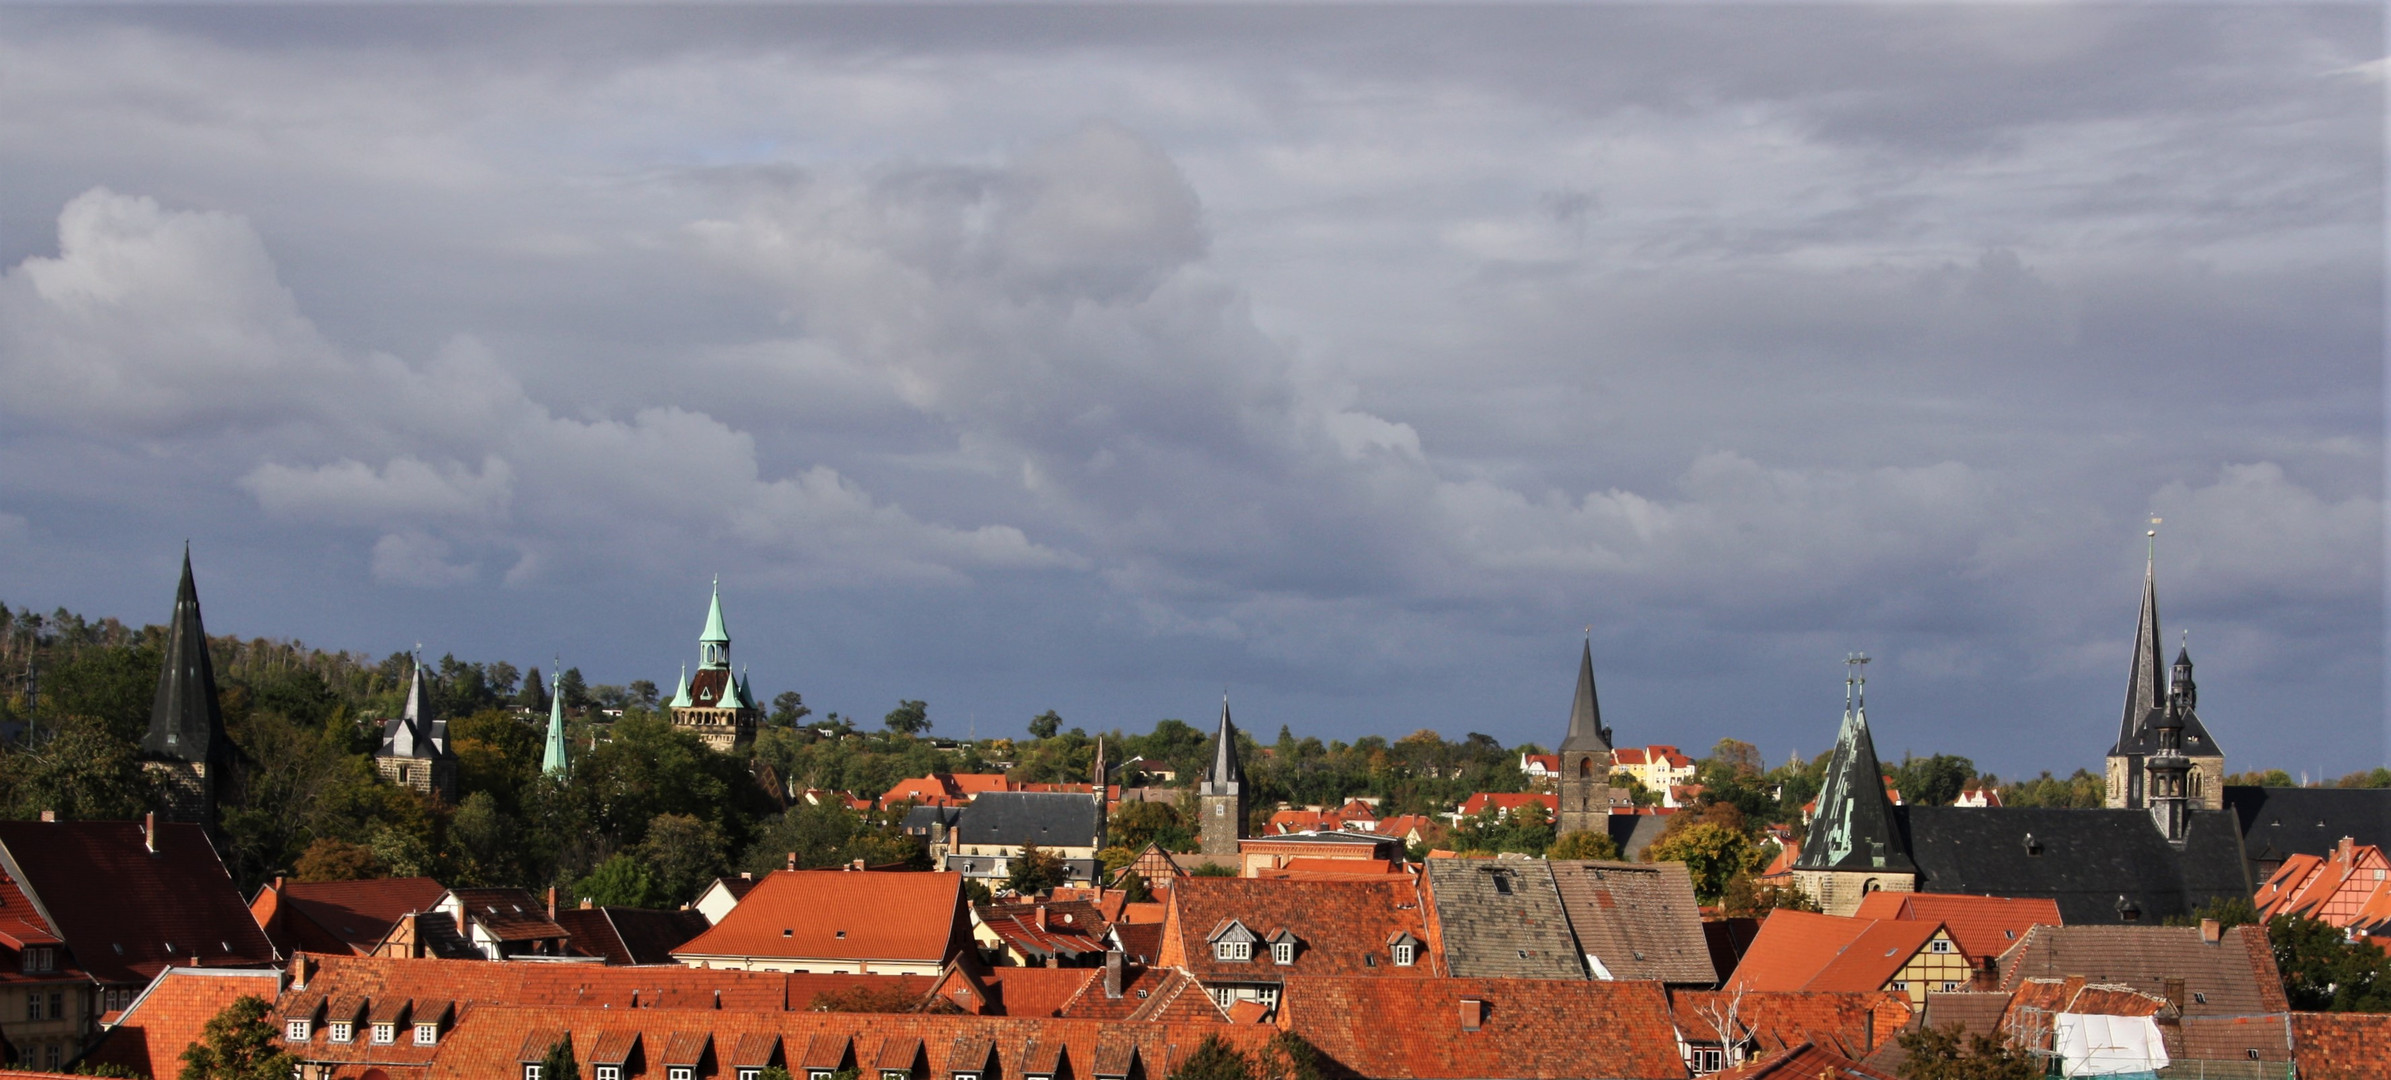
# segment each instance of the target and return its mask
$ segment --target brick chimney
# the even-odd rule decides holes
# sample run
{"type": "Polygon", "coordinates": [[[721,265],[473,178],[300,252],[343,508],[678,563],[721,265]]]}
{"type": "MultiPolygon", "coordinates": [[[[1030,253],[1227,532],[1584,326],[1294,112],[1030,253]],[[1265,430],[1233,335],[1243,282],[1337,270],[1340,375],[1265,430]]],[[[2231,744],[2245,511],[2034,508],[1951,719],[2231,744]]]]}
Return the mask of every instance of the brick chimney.
{"type": "Polygon", "coordinates": [[[1465,1031],[1476,1031],[1482,1028],[1485,1010],[1484,1000],[1476,998],[1462,998],[1459,1002],[1459,1012],[1458,1016],[1461,1028],[1465,1031]]]}
{"type": "Polygon", "coordinates": [[[43,809],[40,814],[40,821],[47,823],[55,823],[57,820],[57,815],[55,809],[43,809]]]}
{"type": "Polygon", "coordinates": [[[2222,928],[2220,921],[2216,919],[2203,919],[2200,924],[2200,933],[2202,941],[2209,944],[2216,944],[2221,940],[2222,928]]]}
{"type": "Polygon", "coordinates": [[[1036,929],[1043,932],[1048,930],[1047,909],[1044,904],[1035,905],[1033,923],[1036,929]]]}
{"type": "Polygon", "coordinates": [[[796,855],[793,851],[786,854],[786,869],[794,872],[797,868],[797,859],[796,855]]]}
{"type": "Polygon", "coordinates": [[[146,850],[153,855],[158,852],[156,825],[156,814],[153,810],[144,814],[144,842],[146,850]]]}
{"type": "Polygon", "coordinates": [[[1122,997],[1125,978],[1125,953],[1118,949],[1111,949],[1105,954],[1103,984],[1106,999],[1118,999],[1122,997]]]}

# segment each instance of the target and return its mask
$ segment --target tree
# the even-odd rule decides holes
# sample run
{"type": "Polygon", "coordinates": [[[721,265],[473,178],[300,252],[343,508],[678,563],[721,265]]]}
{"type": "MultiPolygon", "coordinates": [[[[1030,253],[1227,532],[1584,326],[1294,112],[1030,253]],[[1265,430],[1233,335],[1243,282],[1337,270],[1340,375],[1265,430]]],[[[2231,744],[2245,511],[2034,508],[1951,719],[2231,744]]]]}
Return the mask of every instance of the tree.
{"type": "Polygon", "coordinates": [[[549,707],[548,697],[549,689],[539,669],[535,665],[523,677],[520,689],[515,698],[515,706],[534,713],[546,712],[549,707]]]}
{"type": "Polygon", "coordinates": [[[1561,834],[1547,852],[1547,858],[1572,860],[1579,859],[1616,860],[1621,856],[1617,845],[1608,834],[1584,830],[1577,830],[1561,834]]]}
{"type": "Polygon", "coordinates": [[[1063,720],[1056,711],[1050,709],[1029,721],[1028,730],[1032,737],[1041,740],[1055,737],[1060,730],[1063,720]]]}
{"type": "Polygon", "coordinates": [[[591,703],[588,686],[578,668],[574,667],[566,670],[559,679],[558,695],[562,697],[566,708],[575,710],[587,708],[591,703]]]}
{"type": "Polygon", "coordinates": [[[580,1075],[577,1060],[569,1031],[551,1046],[541,1062],[541,1077],[545,1080],[578,1080],[580,1075]]]}
{"type": "Polygon", "coordinates": [[[302,882],[324,882],[362,880],[383,877],[385,871],[371,848],[332,837],[321,837],[310,844],[294,866],[294,876],[302,882]]]}
{"type": "Polygon", "coordinates": [[[67,819],[137,819],[150,804],[153,785],[136,757],[134,745],[118,737],[103,721],[86,716],[68,716],[34,735],[24,747],[0,757],[0,785],[5,785],[6,802],[16,817],[31,818],[46,810],[54,810],[67,819]]]}
{"type": "Polygon", "coordinates": [[[2268,933],[2289,1002],[2294,1010],[2348,1012],[2391,1012],[2391,960],[2372,942],[2349,942],[2338,927],[2302,915],[2279,915],[2268,922],[2268,933]]]}
{"type": "Polygon", "coordinates": [[[661,814],[652,820],[638,852],[649,871],[657,898],[667,904],[692,901],[705,886],[723,873],[727,844],[720,828],[695,816],[683,814],[661,814]]]}
{"type": "Polygon", "coordinates": [[[2041,1080],[2044,1071],[2027,1053],[2011,1048],[2003,1041],[1986,1034],[1968,1034],[1963,1026],[1954,1025],[1942,1028],[1925,1027],[1898,1036],[1900,1045],[1909,1055],[1899,1074],[1906,1080],[2041,1080]]]}
{"type": "Polygon", "coordinates": [[[1124,800],[1108,819],[1108,832],[1112,843],[1141,853],[1149,844],[1160,842],[1167,850],[1179,850],[1190,846],[1193,839],[1176,810],[1169,803],[1140,800],[1124,800]]]}
{"type": "Polygon", "coordinates": [[[1723,914],[1732,917],[1764,917],[1768,912],[1779,909],[1812,912],[1820,911],[1816,903],[1795,883],[1763,883],[1748,872],[1740,872],[1729,879],[1722,893],[1720,904],[1723,914]]]}
{"type": "Polygon", "coordinates": [[[1722,896],[1728,883],[1737,872],[1755,869],[1754,846],[1741,830],[1716,821],[1698,821],[1680,828],[1675,825],[1645,851],[1645,860],[1656,862],[1672,861],[1686,864],[1698,898],[1705,903],[1716,903],[1722,896]]]}
{"type": "Polygon", "coordinates": [[[884,726],[893,733],[911,736],[916,736],[932,728],[932,723],[927,715],[926,703],[916,700],[901,700],[899,706],[884,717],[884,726]]]}
{"type": "Polygon", "coordinates": [[[1971,759],[1953,755],[1937,754],[1921,758],[1905,754],[1903,761],[1893,772],[1893,780],[1907,804],[1923,806],[1946,806],[1954,802],[1968,782],[1978,775],[1971,759]]]}
{"type": "Polygon", "coordinates": [[[772,703],[773,707],[769,717],[771,723],[792,728],[803,718],[813,712],[803,702],[801,694],[796,691],[784,691],[773,698],[772,703]]]}
{"type": "Polygon", "coordinates": [[[573,884],[572,891],[575,896],[599,906],[653,907],[659,898],[657,889],[645,865],[628,853],[617,853],[602,863],[589,874],[573,884]]]}
{"type": "Polygon", "coordinates": [[[1168,1080],[1256,1080],[1253,1064],[1246,1055],[1225,1043],[1216,1035],[1208,1034],[1171,1075],[1168,1080]]]}
{"type": "Polygon", "coordinates": [[[1232,866],[1215,863],[1208,862],[1197,865],[1188,871],[1189,875],[1195,877],[1206,877],[1233,878],[1239,876],[1238,870],[1232,866]]]}
{"type": "Polygon", "coordinates": [[[660,697],[659,688],[652,680],[632,680],[625,688],[631,702],[646,708],[652,709],[657,707],[660,697]]]}
{"type": "Polygon", "coordinates": [[[1066,868],[1062,859],[1032,844],[1025,847],[1022,854],[1011,860],[1007,881],[1008,888],[1018,895],[1029,896],[1049,891],[1065,882],[1066,868]]]}
{"type": "Polygon", "coordinates": [[[809,1004],[810,1011],[850,1013],[909,1013],[922,1004],[924,992],[900,984],[883,986],[859,985],[842,990],[817,992],[809,1004]]]}
{"type": "Polygon", "coordinates": [[[186,1047],[182,1054],[181,1080],[289,1080],[301,1062],[281,1048],[278,1030],[267,1020],[272,1006],[262,997],[244,994],[207,1021],[199,1040],[186,1047]]]}

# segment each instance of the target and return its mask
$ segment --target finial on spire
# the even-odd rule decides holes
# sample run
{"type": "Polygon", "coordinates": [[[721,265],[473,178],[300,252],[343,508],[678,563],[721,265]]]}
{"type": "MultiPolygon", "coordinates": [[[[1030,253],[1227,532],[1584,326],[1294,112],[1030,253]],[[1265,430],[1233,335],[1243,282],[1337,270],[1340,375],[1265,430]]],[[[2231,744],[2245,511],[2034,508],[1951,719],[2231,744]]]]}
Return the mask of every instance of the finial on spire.
{"type": "Polygon", "coordinates": [[[2164,520],[2160,517],[2154,514],[2149,519],[2149,529],[2145,532],[2148,544],[2148,561],[2155,564],[2155,539],[2157,528],[2164,520]]]}
{"type": "Polygon", "coordinates": [[[1872,659],[1864,653],[1856,652],[1847,654],[1847,710],[1856,703],[1858,707],[1864,709],[1864,688],[1865,684],[1864,667],[1872,659]]]}

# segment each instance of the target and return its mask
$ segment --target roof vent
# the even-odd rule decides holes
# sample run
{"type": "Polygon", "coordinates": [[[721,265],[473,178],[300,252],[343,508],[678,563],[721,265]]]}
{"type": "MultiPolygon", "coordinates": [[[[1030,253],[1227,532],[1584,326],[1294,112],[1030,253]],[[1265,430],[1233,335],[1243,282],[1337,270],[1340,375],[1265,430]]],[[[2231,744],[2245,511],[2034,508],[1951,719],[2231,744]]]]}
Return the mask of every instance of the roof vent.
{"type": "Polygon", "coordinates": [[[1485,1003],[1482,999],[1472,998],[1462,998],[1459,1002],[1458,1018],[1462,1029],[1466,1031],[1476,1031],[1482,1028],[1485,1011],[1485,1003]]]}

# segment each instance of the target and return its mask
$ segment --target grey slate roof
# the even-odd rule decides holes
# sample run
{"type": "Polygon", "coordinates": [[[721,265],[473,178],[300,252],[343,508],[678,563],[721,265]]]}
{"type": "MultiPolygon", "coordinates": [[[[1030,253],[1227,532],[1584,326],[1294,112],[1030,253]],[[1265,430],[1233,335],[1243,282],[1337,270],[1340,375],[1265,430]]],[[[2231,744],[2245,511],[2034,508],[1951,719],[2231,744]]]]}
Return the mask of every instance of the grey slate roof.
{"type": "Polygon", "coordinates": [[[1868,728],[1864,699],[1846,711],[1813,819],[1794,866],[1803,869],[1905,870],[1911,866],[1907,845],[1897,838],[1880,766],[1868,728]]]}
{"type": "Polygon", "coordinates": [[[430,700],[426,691],[422,668],[419,662],[414,668],[407,698],[401,715],[385,723],[385,736],[377,757],[432,760],[448,756],[445,741],[445,721],[436,726],[429,719],[430,700]]]}
{"type": "Polygon", "coordinates": [[[1462,978],[1586,979],[1587,974],[1551,871],[1545,861],[1518,859],[1435,859],[1425,864],[1442,939],[1447,974],[1462,978]]]}
{"type": "Polygon", "coordinates": [[[1698,904],[1686,865],[1674,862],[1643,864],[1602,861],[1553,860],[1547,864],[1580,951],[1596,958],[1613,979],[1655,979],[1670,983],[1709,986],[1718,982],[1704,935],[1698,904]]]}
{"type": "Polygon", "coordinates": [[[933,825],[943,825],[951,830],[961,818],[964,808],[957,806],[941,806],[915,805],[908,810],[902,822],[902,829],[910,835],[927,836],[933,825]]]}
{"type": "Polygon", "coordinates": [[[1665,830],[1672,817],[1658,814],[1612,814],[1607,821],[1609,834],[1619,849],[1622,858],[1631,861],[1640,859],[1645,849],[1658,840],[1665,830]]]}
{"type": "Polygon", "coordinates": [[[1588,752],[1609,752],[1612,748],[1612,734],[1602,721],[1594,682],[1589,638],[1581,654],[1581,664],[1567,732],[1557,752],[1583,751],[1588,752]]]}
{"type": "Polygon", "coordinates": [[[1242,783],[1242,771],[1235,745],[1235,728],[1232,720],[1228,701],[1224,695],[1213,760],[1206,770],[1201,781],[1204,793],[1227,793],[1242,783]]]}
{"type": "Polygon", "coordinates": [[[2359,844],[2391,848],[2391,789],[2289,788],[2226,786],[2222,795],[2225,808],[2236,815],[2254,879],[2260,879],[2292,853],[2326,857],[2344,836],[2359,844]]]}
{"type": "Polygon", "coordinates": [[[2203,942],[2199,927],[2037,925],[1998,959],[2002,991],[2014,991],[2024,980],[2081,977],[2088,983],[2123,985],[2152,996],[2166,996],[2168,979],[2184,979],[2184,995],[2179,1007],[2185,1016],[2244,1016],[2284,1012],[2286,1008],[2280,977],[2262,927],[2240,926],[2226,929],[2217,943],[2203,942]]]}
{"type": "Polygon", "coordinates": [[[1095,845],[1101,821],[1099,801],[1091,795],[1074,793],[992,792],[979,795],[966,807],[955,823],[955,840],[959,844],[1020,846],[1034,844],[1044,847],[1071,846],[1082,847],[1095,845]]]}
{"type": "Polygon", "coordinates": [[[186,547],[175,603],[167,634],[162,671],[153,702],[149,728],[140,746],[145,757],[218,764],[228,760],[237,752],[224,730],[215,678],[195,587],[189,552],[186,547]]]}
{"type": "MultiPolygon", "coordinates": [[[[2160,717],[2169,715],[2169,673],[2164,661],[2156,599],[2154,565],[2147,569],[2143,600],[2129,672],[2129,683],[2121,718],[2119,736],[2110,753],[2114,756],[2149,756],[2159,749],[2151,727],[2160,717]]],[[[2210,756],[2222,753],[2192,708],[2173,712],[2172,718],[2182,724],[2181,746],[2186,756],[2210,756]]],[[[2189,667],[2188,649],[2181,662],[2188,675],[2189,667]]]]}
{"type": "Polygon", "coordinates": [[[1979,894],[2056,900],[2066,925],[2121,923],[2120,899],[2139,911],[2138,923],[2153,927],[2169,917],[2187,915],[2218,896],[2248,899],[2252,889],[2234,816],[2224,811],[2191,812],[2181,851],[2166,842],[2147,810],[2128,809],[1976,808],[1905,806],[1894,810],[1903,843],[1918,868],[1918,892],[1979,894]]]}

